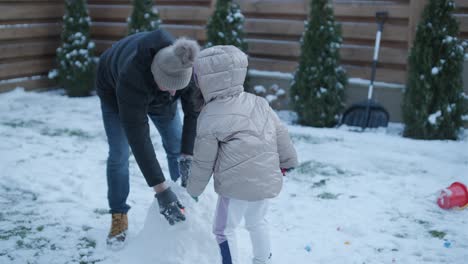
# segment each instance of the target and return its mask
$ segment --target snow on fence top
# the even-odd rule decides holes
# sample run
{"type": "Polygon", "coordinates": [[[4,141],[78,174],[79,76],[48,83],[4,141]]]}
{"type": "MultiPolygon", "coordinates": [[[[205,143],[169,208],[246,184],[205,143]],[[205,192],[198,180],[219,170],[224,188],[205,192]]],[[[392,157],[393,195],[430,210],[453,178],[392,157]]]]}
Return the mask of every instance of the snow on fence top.
{"type": "MultiPolygon", "coordinates": [[[[273,79],[280,79],[293,81],[294,76],[292,73],[288,73],[273,71],[272,71],[249,70],[249,75],[253,77],[261,77],[273,79]]],[[[378,88],[403,89],[406,87],[402,84],[392,83],[380,82],[376,82],[375,81],[374,86],[378,88]]],[[[370,84],[370,80],[366,79],[358,78],[349,78],[349,83],[352,84],[367,86],[370,84]]]]}

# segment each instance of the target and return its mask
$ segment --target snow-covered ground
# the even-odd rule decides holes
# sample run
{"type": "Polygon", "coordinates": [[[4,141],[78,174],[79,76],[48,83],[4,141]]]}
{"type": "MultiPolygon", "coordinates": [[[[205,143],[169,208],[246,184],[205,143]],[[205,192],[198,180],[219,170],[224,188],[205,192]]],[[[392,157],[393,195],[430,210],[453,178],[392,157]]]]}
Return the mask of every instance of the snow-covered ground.
{"type": "MultiPolygon", "coordinates": [[[[106,250],[105,241],[111,218],[107,211],[105,168],[107,145],[97,97],[71,99],[61,95],[60,91],[41,93],[26,93],[20,89],[0,95],[0,263],[158,263],[162,264],[219,263],[216,243],[211,233],[211,224],[216,197],[210,185],[198,204],[191,200],[181,187],[173,186],[187,208],[188,222],[171,227],[160,217],[151,191],[147,186],[134,160],[131,160],[130,231],[127,247],[123,251],[115,252],[106,250]]],[[[402,138],[399,134],[401,126],[392,124],[391,129],[361,133],[338,129],[319,129],[289,126],[290,132],[300,157],[301,166],[285,179],[284,189],[280,196],[272,201],[269,215],[274,251],[274,264],[346,263],[439,263],[462,264],[468,261],[468,209],[445,211],[438,208],[435,202],[439,190],[456,181],[468,182],[468,138],[458,141],[419,141],[402,138]]],[[[242,264],[250,263],[250,247],[247,232],[241,231],[239,235],[242,264]]],[[[158,134],[152,126],[153,143],[160,158],[165,156],[158,134]]],[[[165,160],[162,165],[167,172],[165,160]]]]}

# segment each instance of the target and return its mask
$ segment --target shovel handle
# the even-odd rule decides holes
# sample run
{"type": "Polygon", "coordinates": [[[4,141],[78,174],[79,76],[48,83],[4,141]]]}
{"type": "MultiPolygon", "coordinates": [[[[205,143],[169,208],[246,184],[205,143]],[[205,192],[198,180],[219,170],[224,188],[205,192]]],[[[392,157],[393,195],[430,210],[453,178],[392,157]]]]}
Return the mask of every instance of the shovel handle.
{"type": "Polygon", "coordinates": [[[376,12],[376,17],[377,23],[378,23],[380,27],[384,27],[383,26],[388,18],[388,12],[386,11],[378,11],[380,12],[376,12]]]}
{"type": "Polygon", "coordinates": [[[376,18],[378,25],[378,30],[376,34],[374,53],[372,66],[371,79],[368,91],[368,101],[372,100],[376,70],[378,62],[378,58],[380,47],[381,38],[383,29],[383,26],[386,21],[388,17],[388,12],[386,11],[378,11],[380,12],[376,12],[376,18]]]}

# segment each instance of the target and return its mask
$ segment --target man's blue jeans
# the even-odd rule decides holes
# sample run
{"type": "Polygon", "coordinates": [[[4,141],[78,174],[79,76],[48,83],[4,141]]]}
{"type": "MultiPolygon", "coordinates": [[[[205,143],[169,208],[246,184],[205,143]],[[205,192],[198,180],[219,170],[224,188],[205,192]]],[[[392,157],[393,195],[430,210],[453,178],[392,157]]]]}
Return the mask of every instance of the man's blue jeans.
{"type": "MultiPolygon", "coordinates": [[[[107,162],[107,168],[108,200],[111,213],[127,213],[130,207],[126,202],[129,192],[129,144],[117,110],[106,102],[101,99],[101,107],[104,126],[108,141],[109,147],[109,152],[107,162]]],[[[163,146],[166,152],[171,180],[176,181],[179,177],[178,158],[180,155],[182,131],[182,123],[178,112],[172,117],[148,115],[157,128],[162,139],[163,146]]]]}

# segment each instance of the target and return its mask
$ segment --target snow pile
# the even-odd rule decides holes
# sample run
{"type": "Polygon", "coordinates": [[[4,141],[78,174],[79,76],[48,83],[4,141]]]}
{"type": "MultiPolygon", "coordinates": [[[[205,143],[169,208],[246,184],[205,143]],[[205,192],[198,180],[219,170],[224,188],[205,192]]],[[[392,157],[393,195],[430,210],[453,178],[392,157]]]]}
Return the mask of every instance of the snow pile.
{"type": "Polygon", "coordinates": [[[192,200],[183,188],[177,186],[173,186],[174,191],[179,195],[179,198],[186,208],[187,220],[171,227],[159,212],[159,206],[155,200],[148,210],[144,226],[140,232],[124,250],[118,252],[107,261],[107,263],[115,263],[119,261],[122,263],[157,263],[164,259],[164,264],[175,264],[186,263],[187,258],[192,263],[220,263],[219,255],[216,241],[211,232],[211,222],[206,220],[213,218],[216,201],[214,193],[209,191],[203,197],[199,203],[192,200]]]}

